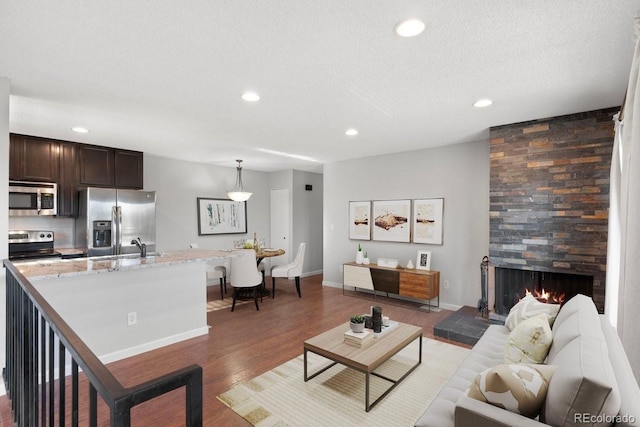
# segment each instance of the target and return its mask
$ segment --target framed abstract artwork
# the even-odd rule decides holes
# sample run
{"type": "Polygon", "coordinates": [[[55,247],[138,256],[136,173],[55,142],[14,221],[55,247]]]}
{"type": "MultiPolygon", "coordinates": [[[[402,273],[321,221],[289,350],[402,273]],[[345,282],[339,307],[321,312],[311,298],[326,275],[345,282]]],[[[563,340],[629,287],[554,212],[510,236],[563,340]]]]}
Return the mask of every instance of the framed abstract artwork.
{"type": "Polygon", "coordinates": [[[444,198],[435,198],[433,199],[415,199],[413,202],[413,243],[419,243],[443,245],[443,218],[444,198]]]}
{"type": "Polygon", "coordinates": [[[247,233],[247,225],[246,202],[237,202],[227,199],[203,198],[198,197],[197,200],[198,224],[198,235],[207,235],[247,233]]]}
{"type": "Polygon", "coordinates": [[[354,202],[349,202],[349,238],[356,240],[371,240],[371,201],[356,201],[354,202]]]}
{"type": "Polygon", "coordinates": [[[380,241],[405,242],[410,242],[411,208],[411,200],[383,200],[379,201],[373,201],[373,220],[372,231],[373,240],[380,241]]]}

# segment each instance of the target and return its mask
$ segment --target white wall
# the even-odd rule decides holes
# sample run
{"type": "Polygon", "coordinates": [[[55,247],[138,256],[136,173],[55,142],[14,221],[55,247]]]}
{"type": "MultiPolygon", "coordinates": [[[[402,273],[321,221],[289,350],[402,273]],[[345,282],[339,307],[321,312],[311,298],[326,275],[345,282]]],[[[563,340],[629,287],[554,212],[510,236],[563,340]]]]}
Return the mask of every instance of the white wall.
{"type": "MultiPolygon", "coordinates": [[[[323,207],[323,178],[322,174],[294,170],[292,179],[293,213],[293,251],[297,251],[299,243],[306,242],[304,272],[320,272],[323,267],[323,207]],[[304,190],[307,184],[313,185],[311,191],[304,190]]],[[[292,253],[291,260],[296,256],[292,253]]]]}
{"type": "Polygon", "coordinates": [[[48,217],[15,216],[9,218],[9,230],[46,230],[54,232],[54,248],[73,248],[75,243],[74,228],[74,218],[48,217]]]}
{"type": "Polygon", "coordinates": [[[423,150],[343,161],[324,165],[324,260],[323,265],[324,283],[328,285],[342,285],[342,264],[354,260],[359,242],[373,263],[380,257],[395,258],[404,266],[411,259],[415,266],[417,250],[430,250],[432,254],[431,269],[441,271],[440,286],[440,303],[452,307],[466,305],[475,306],[480,296],[480,264],[483,256],[488,255],[489,237],[489,140],[423,150]],[[354,201],[430,198],[444,197],[443,245],[348,240],[348,202],[354,201]],[[449,280],[450,288],[444,289],[444,280],[449,280]]]}
{"type": "Polygon", "coordinates": [[[207,235],[198,237],[197,208],[197,197],[204,197],[228,199],[226,191],[233,188],[236,178],[236,168],[215,166],[176,160],[145,154],[144,159],[144,190],[156,190],[156,221],[157,247],[158,251],[188,248],[190,243],[195,242],[202,248],[219,249],[231,248],[234,240],[253,238],[253,232],[257,233],[258,238],[269,239],[270,221],[270,191],[268,173],[242,169],[243,186],[253,193],[247,204],[247,212],[248,234],[207,235]]]}
{"type": "Polygon", "coordinates": [[[205,262],[192,262],[138,269],[133,268],[99,274],[80,275],[31,281],[33,285],[82,340],[103,362],[107,363],[207,333],[205,262]],[[128,313],[136,312],[137,323],[128,327],[128,313]]]}
{"type": "MultiPolygon", "coordinates": [[[[0,77],[0,213],[0,251],[0,260],[8,259],[8,201],[9,159],[9,106],[10,82],[8,78],[0,77]]],[[[5,367],[5,337],[6,333],[4,309],[5,305],[5,268],[0,268],[0,308],[0,352],[0,368],[5,367]]]]}
{"type": "Polygon", "coordinates": [[[290,261],[294,259],[300,242],[306,243],[305,258],[303,269],[303,273],[308,274],[322,273],[323,261],[323,229],[322,225],[323,211],[323,175],[317,173],[294,170],[288,170],[270,173],[270,180],[271,189],[290,189],[291,209],[290,215],[291,221],[291,252],[290,261]],[[313,191],[305,191],[305,184],[312,185],[313,191]]]}
{"type": "MultiPolygon", "coordinates": [[[[269,178],[271,190],[289,190],[289,215],[290,223],[288,228],[289,238],[290,239],[287,245],[278,244],[278,247],[283,249],[289,253],[287,255],[271,259],[267,258],[265,260],[268,268],[265,270],[269,271],[272,265],[284,264],[292,261],[293,259],[291,252],[294,248],[292,235],[294,235],[293,228],[293,218],[294,218],[292,189],[293,183],[293,170],[284,170],[282,171],[272,172],[269,178]]],[[[273,245],[270,242],[269,245],[273,245]]]]}

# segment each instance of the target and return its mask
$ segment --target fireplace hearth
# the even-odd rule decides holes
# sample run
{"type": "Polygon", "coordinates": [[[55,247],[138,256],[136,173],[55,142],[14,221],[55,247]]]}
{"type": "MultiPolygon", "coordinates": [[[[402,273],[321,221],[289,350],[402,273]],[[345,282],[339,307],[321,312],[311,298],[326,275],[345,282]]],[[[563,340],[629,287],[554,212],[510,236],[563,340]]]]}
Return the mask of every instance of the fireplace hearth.
{"type": "Polygon", "coordinates": [[[494,310],[498,315],[506,316],[515,304],[528,293],[542,301],[545,295],[553,300],[547,302],[562,303],[579,293],[589,296],[593,296],[593,287],[594,277],[589,275],[523,270],[495,267],[495,305],[494,310]]]}

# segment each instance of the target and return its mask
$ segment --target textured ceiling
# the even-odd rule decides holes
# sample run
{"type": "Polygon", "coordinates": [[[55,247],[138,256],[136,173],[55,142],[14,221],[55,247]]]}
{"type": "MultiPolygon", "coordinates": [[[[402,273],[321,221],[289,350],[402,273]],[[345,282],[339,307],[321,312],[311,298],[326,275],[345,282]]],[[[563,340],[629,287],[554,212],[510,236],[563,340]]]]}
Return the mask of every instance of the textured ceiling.
{"type": "Polygon", "coordinates": [[[11,79],[10,128],[12,132],[139,150],[155,155],[233,167],[236,159],[244,159],[244,168],[267,171],[290,169],[321,171],[323,163],[353,158],[486,139],[490,126],[621,105],[633,56],[633,19],[640,6],[637,0],[442,1],[406,0],[378,2],[333,0],[198,1],[188,2],[138,0],[134,2],[0,0],[0,75],[11,79]],[[410,40],[396,36],[393,28],[400,21],[414,16],[426,22],[425,32],[410,40]],[[311,157],[319,162],[311,162],[259,152],[259,148],[311,157]],[[239,98],[244,90],[256,90],[262,99],[250,105],[239,98]],[[471,103],[484,96],[495,100],[491,108],[475,109],[471,103]],[[82,136],[69,130],[74,126],[85,126],[92,132],[82,136]],[[359,129],[359,136],[347,137],[344,133],[349,126],[359,129]]]}

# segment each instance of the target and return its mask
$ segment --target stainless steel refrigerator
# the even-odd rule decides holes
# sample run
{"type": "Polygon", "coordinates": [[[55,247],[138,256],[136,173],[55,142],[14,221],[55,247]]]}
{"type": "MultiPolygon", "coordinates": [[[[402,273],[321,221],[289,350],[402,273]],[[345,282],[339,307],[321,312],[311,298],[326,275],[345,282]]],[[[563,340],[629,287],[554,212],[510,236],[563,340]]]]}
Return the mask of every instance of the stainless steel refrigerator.
{"type": "Polygon", "coordinates": [[[79,191],[79,214],[75,224],[75,232],[76,248],[82,248],[87,256],[100,256],[139,253],[138,247],[131,241],[138,238],[145,244],[149,255],[156,252],[155,191],[128,190],[90,187],[79,191]]]}

